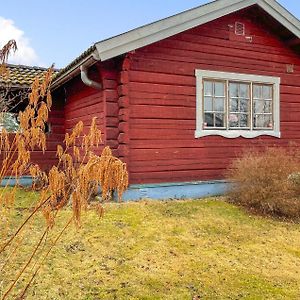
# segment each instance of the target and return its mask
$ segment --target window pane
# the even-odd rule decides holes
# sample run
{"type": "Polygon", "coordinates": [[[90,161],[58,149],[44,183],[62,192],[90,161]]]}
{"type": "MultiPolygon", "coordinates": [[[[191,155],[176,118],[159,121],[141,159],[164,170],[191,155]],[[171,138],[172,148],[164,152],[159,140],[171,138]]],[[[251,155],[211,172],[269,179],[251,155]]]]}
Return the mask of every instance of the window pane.
{"type": "Polygon", "coordinates": [[[212,96],[213,94],[213,83],[209,81],[204,81],[204,95],[207,96],[212,96]]]}
{"type": "Polygon", "coordinates": [[[271,113],[272,111],[272,101],[265,101],[264,104],[264,113],[271,113]]]}
{"type": "Polygon", "coordinates": [[[225,84],[222,82],[215,82],[215,96],[224,96],[225,94],[225,84]]]}
{"type": "Polygon", "coordinates": [[[261,99],[262,97],[262,87],[259,85],[253,85],[253,98],[257,99],[261,99]]]}
{"type": "Polygon", "coordinates": [[[224,127],[224,114],[216,114],[215,117],[215,126],[218,127],[224,127]]]}
{"type": "Polygon", "coordinates": [[[238,107],[238,100],[236,99],[231,99],[230,102],[230,111],[233,112],[238,112],[239,108],[238,107]]]}
{"type": "Polygon", "coordinates": [[[229,119],[229,126],[234,128],[235,127],[239,127],[239,118],[238,114],[230,114],[229,119]]]}
{"type": "Polygon", "coordinates": [[[240,84],[239,97],[244,98],[248,98],[249,100],[250,96],[249,89],[249,84],[240,84]]]}
{"type": "Polygon", "coordinates": [[[214,98],[210,97],[205,97],[204,100],[204,111],[213,111],[213,101],[212,99],[214,98]]]}
{"type": "Polygon", "coordinates": [[[204,122],[205,122],[204,126],[207,127],[214,127],[214,114],[212,113],[205,113],[204,122]]]}
{"type": "Polygon", "coordinates": [[[220,112],[224,112],[224,98],[215,98],[214,101],[214,111],[220,112]]]}
{"type": "Polygon", "coordinates": [[[255,100],[254,103],[254,113],[263,113],[264,111],[264,101],[260,100],[255,100]]]}
{"type": "Polygon", "coordinates": [[[271,86],[265,86],[267,85],[263,86],[262,91],[263,100],[264,99],[272,99],[272,90],[271,86]]]}
{"type": "Polygon", "coordinates": [[[241,99],[240,102],[240,111],[243,112],[249,112],[249,108],[251,107],[249,107],[250,101],[247,99],[241,99]]]}
{"type": "Polygon", "coordinates": [[[224,128],[225,124],[225,89],[226,83],[222,81],[210,80],[204,80],[204,104],[203,102],[204,110],[204,127],[209,128],[224,128]]]}
{"type": "Polygon", "coordinates": [[[240,127],[249,127],[249,118],[247,114],[241,114],[240,117],[240,127]]]}
{"type": "Polygon", "coordinates": [[[263,126],[264,120],[263,115],[255,115],[254,118],[254,127],[258,128],[262,128],[263,126]]]}
{"type": "Polygon", "coordinates": [[[272,129],[273,126],[272,121],[272,116],[270,115],[255,115],[254,118],[254,127],[259,128],[272,129]]]}
{"type": "Polygon", "coordinates": [[[236,83],[230,83],[229,85],[230,97],[238,97],[238,84],[236,83]]]}
{"type": "Polygon", "coordinates": [[[264,124],[266,128],[271,129],[272,129],[273,125],[272,120],[272,116],[270,115],[265,115],[264,118],[265,116],[264,124]]]}
{"type": "Polygon", "coordinates": [[[257,100],[253,100],[253,104],[254,118],[253,116],[254,129],[272,129],[273,127],[273,114],[272,116],[273,108],[273,85],[267,84],[255,84],[257,85],[253,85],[253,92],[254,96],[257,100]]]}

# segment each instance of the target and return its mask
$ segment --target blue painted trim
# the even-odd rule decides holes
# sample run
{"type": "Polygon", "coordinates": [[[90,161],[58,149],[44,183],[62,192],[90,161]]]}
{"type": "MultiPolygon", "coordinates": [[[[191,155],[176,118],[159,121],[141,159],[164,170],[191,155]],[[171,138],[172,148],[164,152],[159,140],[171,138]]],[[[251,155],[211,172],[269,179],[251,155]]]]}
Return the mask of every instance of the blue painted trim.
{"type": "Polygon", "coordinates": [[[2,187],[9,186],[11,187],[12,186],[18,185],[16,184],[23,186],[31,186],[33,181],[31,176],[23,176],[18,179],[17,179],[14,177],[8,177],[2,178],[4,179],[0,182],[0,186],[2,187]]]}
{"type": "Polygon", "coordinates": [[[228,190],[230,183],[226,181],[222,180],[216,180],[214,181],[201,181],[191,182],[169,183],[156,184],[138,185],[131,185],[125,193],[124,192],[123,199],[125,201],[137,201],[143,199],[155,199],[159,200],[166,199],[194,199],[207,197],[212,196],[217,196],[224,195],[228,190]]]}
{"type": "MultiPolygon", "coordinates": [[[[125,192],[123,196],[123,201],[137,201],[143,199],[152,199],[156,200],[171,199],[194,199],[207,197],[212,196],[217,196],[224,195],[230,187],[231,183],[223,180],[217,180],[213,181],[200,181],[188,182],[170,183],[131,185],[129,187],[125,192]]],[[[14,186],[17,184],[23,186],[31,186],[33,181],[31,176],[23,176],[17,180],[13,177],[6,177],[0,182],[0,186],[14,186]]]]}

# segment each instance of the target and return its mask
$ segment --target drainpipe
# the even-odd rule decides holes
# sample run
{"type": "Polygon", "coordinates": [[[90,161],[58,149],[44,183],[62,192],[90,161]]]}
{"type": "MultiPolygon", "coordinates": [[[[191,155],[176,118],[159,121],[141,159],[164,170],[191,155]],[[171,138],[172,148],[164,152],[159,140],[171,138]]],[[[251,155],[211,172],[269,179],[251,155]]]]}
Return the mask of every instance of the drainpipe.
{"type": "MultiPolygon", "coordinates": [[[[102,88],[102,84],[93,80],[88,77],[88,66],[84,64],[83,63],[80,67],[81,75],[81,80],[82,80],[84,84],[95,89],[101,90],[102,88]]],[[[91,58],[95,61],[100,61],[100,57],[94,51],[91,58]]]]}
{"type": "Polygon", "coordinates": [[[82,80],[84,84],[95,89],[101,90],[102,88],[102,84],[92,80],[88,77],[88,69],[84,64],[80,66],[81,76],[81,80],[82,80]]]}

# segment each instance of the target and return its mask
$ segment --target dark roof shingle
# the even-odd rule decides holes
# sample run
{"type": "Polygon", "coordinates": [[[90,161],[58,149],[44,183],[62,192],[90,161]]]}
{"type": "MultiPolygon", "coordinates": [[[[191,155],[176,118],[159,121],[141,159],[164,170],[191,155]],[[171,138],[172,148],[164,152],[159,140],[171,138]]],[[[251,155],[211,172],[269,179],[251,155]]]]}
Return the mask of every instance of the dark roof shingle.
{"type": "MultiPolygon", "coordinates": [[[[42,76],[47,70],[47,68],[32,66],[19,65],[7,64],[8,72],[8,76],[0,76],[0,85],[4,85],[2,84],[8,85],[12,87],[25,88],[30,87],[36,76],[42,76]]],[[[55,74],[56,73],[60,70],[55,70],[55,74]]]]}

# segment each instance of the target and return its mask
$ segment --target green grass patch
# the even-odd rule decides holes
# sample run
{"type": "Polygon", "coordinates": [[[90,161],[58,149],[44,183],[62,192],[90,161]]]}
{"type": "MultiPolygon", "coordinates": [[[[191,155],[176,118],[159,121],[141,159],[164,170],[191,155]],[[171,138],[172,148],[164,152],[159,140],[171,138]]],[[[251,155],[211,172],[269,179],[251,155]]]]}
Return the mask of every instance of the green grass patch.
{"type": "MultiPolygon", "coordinates": [[[[106,204],[104,217],[100,220],[95,212],[90,210],[83,215],[83,227],[78,230],[71,226],[50,256],[34,283],[28,294],[28,299],[191,299],[197,295],[202,299],[300,299],[300,225],[267,219],[249,214],[219,198],[196,201],[151,201],[135,203],[106,204]]],[[[28,255],[30,247],[41,233],[43,222],[41,218],[32,224],[31,238],[26,241],[26,245],[22,250],[18,262],[28,255]]],[[[59,216],[53,234],[60,228],[71,214],[70,209],[65,209],[59,216]]],[[[22,191],[19,195],[20,207],[32,202],[32,194],[22,191]]],[[[22,209],[15,217],[15,223],[25,217],[28,212],[22,209]]],[[[14,270],[6,270],[6,277],[0,278],[1,288],[14,270]]]]}

